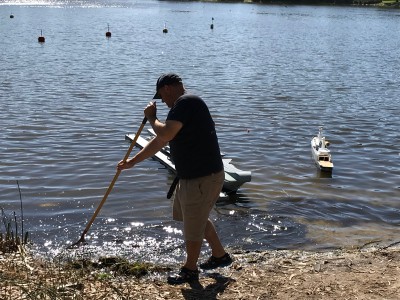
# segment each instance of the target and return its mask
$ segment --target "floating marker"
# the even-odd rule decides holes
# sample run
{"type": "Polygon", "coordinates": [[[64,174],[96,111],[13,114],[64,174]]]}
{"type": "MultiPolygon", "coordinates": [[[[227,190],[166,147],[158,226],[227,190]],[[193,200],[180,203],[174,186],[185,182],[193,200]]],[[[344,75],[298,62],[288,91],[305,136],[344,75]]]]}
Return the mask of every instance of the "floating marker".
{"type": "Polygon", "coordinates": [[[111,33],[109,29],[109,24],[107,24],[108,27],[108,31],[106,33],[106,37],[109,37],[107,38],[111,37],[111,33]]]}
{"type": "Polygon", "coordinates": [[[45,38],[42,34],[42,30],[41,29],[41,34],[38,38],[38,42],[40,43],[44,43],[45,42],[45,38]]]}
{"type": "Polygon", "coordinates": [[[14,15],[12,14],[10,14],[10,18],[14,18],[14,15]]]}
{"type": "Polygon", "coordinates": [[[214,19],[212,16],[212,22],[210,26],[210,29],[213,29],[214,27],[213,21],[214,19]]]}
{"type": "Polygon", "coordinates": [[[164,25],[163,33],[168,33],[168,29],[166,27],[166,22],[164,25]]]}

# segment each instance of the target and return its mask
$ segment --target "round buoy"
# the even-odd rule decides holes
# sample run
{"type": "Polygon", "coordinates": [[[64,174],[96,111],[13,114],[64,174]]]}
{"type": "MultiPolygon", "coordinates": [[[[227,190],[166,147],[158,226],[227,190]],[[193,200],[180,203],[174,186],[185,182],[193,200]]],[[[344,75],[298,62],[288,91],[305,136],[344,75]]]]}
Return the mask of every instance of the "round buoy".
{"type": "Polygon", "coordinates": [[[14,18],[14,15],[12,14],[11,13],[10,18],[14,18]]]}
{"type": "Polygon", "coordinates": [[[106,33],[106,37],[110,38],[111,37],[111,33],[109,29],[109,24],[107,24],[108,28],[107,26],[108,30],[106,33]]]}
{"type": "Polygon", "coordinates": [[[38,42],[40,43],[44,43],[45,42],[45,38],[42,34],[42,30],[41,29],[41,34],[38,38],[38,42]]]}
{"type": "Polygon", "coordinates": [[[163,33],[168,33],[168,30],[166,26],[166,22],[164,25],[163,33]]]}

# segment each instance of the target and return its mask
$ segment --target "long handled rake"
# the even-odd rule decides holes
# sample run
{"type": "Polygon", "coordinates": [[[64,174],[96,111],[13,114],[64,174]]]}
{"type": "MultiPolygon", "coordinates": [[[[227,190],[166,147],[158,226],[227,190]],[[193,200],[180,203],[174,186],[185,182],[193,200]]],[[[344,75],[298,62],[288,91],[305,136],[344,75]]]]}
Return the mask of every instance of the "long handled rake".
{"type": "MultiPolygon", "coordinates": [[[[86,244],[85,237],[91,226],[101,209],[111,191],[121,172],[121,170],[117,169],[117,171],[107,190],[95,212],[90,220],[87,224],[79,240],[75,243],[66,248],[69,248],[67,249],[75,248],[79,247],[82,244],[86,244]]],[[[125,162],[129,157],[132,150],[135,145],[138,138],[147,121],[147,118],[145,117],[142,122],[141,125],[138,130],[123,160],[125,162]]]]}

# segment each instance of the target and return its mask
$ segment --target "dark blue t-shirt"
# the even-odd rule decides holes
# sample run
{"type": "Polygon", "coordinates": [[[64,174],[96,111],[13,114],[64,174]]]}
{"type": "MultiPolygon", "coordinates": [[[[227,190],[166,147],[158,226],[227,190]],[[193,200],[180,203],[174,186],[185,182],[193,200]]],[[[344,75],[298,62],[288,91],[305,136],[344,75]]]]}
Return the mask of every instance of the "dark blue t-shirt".
{"type": "Polygon", "coordinates": [[[174,120],[182,122],[183,126],[176,136],[169,142],[170,146],[171,156],[176,168],[178,176],[183,179],[190,179],[208,175],[224,170],[214,123],[207,106],[203,100],[199,97],[194,95],[182,95],[168,113],[167,120],[174,120]]]}

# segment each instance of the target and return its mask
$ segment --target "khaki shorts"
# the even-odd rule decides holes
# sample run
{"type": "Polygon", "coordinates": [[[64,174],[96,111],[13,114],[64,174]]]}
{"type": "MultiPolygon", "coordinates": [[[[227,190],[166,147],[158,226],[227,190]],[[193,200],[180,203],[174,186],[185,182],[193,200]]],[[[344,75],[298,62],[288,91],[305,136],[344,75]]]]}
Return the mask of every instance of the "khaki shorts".
{"type": "Polygon", "coordinates": [[[173,204],[173,219],[177,221],[183,221],[184,225],[184,238],[188,241],[203,241],[205,229],[210,212],[218,199],[224,182],[224,171],[220,171],[220,172],[206,176],[193,179],[180,179],[176,191],[173,204]]]}

